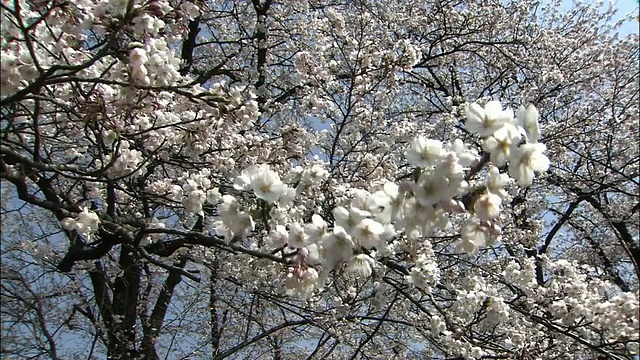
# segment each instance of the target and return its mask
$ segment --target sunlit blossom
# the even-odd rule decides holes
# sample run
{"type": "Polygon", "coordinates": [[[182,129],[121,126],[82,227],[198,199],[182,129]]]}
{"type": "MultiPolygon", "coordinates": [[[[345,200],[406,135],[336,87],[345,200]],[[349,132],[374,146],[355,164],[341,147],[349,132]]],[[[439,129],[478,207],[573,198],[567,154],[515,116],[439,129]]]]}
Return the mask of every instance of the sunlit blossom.
{"type": "Polygon", "coordinates": [[[372,258],[367,255],[363,254],[354,255],[347,263],[346,266],[345,271],[356,274],[358,276],[366,278],[371,276],[375,262],[372,258]]]}
{"type": "Polygon", "coordinates": [[[465,113],[467,120],[464,127],[470,132],[478,134],[483,137],[486,137],[491,135],[505,124],[513,122],[513,111],[509,108],[503,110],[500,101],[488,101],[484,108],[476,103],[468,104],[465,108],[465,113]]]}
{"type": "Polygon", "coordinates": [[[498,195],[492,193],[488,193],[481,196],[475,201],[474,206],[474,210],[477,217],[482,221],[486,221],[494,219],[498,217],[500,213],[500,207],[502,200],[498,195]]]}
{"type": "Polygon", "coordinates": [[[251,177],[251,186],[257,197],[269,203],[274,203],[283,192],[284,192],[285,186],[281,181],[277,173],[269,169],[267,166],[263,165],[257,169],[255,173],[251,177]]]}
{"type": "Polygon", "coordinates": [[[548,170],[550,163],[549,159],[543,154],[546,150],[546,146],[540,143],[533,144],[523,144],[515,151],[514,151],[509,159],[509,174],[515,178],[521,186],[528,186],[532,184],[534,177],[534,172],[543,172],[548,170]]]}
{"type": "Polygon", "coordinates": [[[417,136],[412,142],[406,153],[406,157],[409,164],[420,167],[429,167],[436,164],[441,159],[444,154],[443,145],[441,141],[432,139],[427,139],[422,136],[417,136]]]}
{"type": "Polygon", "coordinates": [[[490,155],[490,159],[493,164],[499,167],[504,166],[511,155],[512,150],[515,150],[520,141],[521,136],[518,130],[512,124],[505,124],[497,130],[490,136],[483,140],[482,146],[484,151],[488,152],[490,155]]]}
{"type": "Polygon", "coordinates": [[[380,235],[385,231],[384,226],[372,219],[363,219],[355,226],[353,230],[353,234],[354,238],[358,240],[361,246],[368,248],[376,247],[380,245],[380,235]]]}
{"type": "Polygon", "coordinates": [[[534,105],[530,104],[525,107],[521,105],[516,112],[516,116],[519,124],[525,129],[527,137],[528,142],[533,143],[537,143],[541,136],[539,123],[538,121],[539,117],[539,113],[537,109],[534,105]]]}

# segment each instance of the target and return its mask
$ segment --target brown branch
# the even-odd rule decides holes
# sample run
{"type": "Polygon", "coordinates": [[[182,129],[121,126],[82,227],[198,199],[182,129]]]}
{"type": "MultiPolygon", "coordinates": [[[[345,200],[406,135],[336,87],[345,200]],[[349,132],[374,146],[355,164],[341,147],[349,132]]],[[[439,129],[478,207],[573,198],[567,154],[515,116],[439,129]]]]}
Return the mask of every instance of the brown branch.
{"type": "Polygon", "coordinates": [[[167,310],[176,286],[181,282],[182,273],[176,270],[186,266],[187,258],[182,258],[176,268],[171,270],[159,294],[146,328],[142,343],[141,353],[147,359],[153,360],[159,358],[155,350],[155,341],[162,327],[167,310]]]}
{"type": "Polygon", "coordinates": [[[268,330],[245,341],[215,356],[212,360],[221,360],[226,358],[241,350],[247,346],[252,344],[282,329],[289,327],[309,324],[312,322],[309,320],[301,320],[297,321],[288,321],[281,324],[273,327],[268,330]]]}
{"type": "Polygon", "coordinates": [[[88,245],[81,241],[77,241],[71,245],[68,251],[58,265],[58,270],[65,272],[71,271],[75,262],[82,260],[93,260],[98,259],[106,254],[116,245],[125,243],[134,244],[134,237],[128,231],[118,224],[106,221],[102,221],[101,227],[98,232],[98,236],[99,240],[96,245],[88,245]]]}
{"type": "Polygon", "coordinates": [[[547,250],[550,245],[552,240],[556,234],[564,224],[568,221],[570,217],[573,212],[584,199],[585,198],[579,198],[571,203],[567,209],[562,215],[560,219],[553,227],[549,232],[546,237],[543,245],[538,249],[538,254],[544,254],[547,250]]]}
{"type": "Polygon", "coordinates": [[[180,73],[183,77],[188,74],[193,64],[193,52],[196,46],[196,41],[199,31],[200,18],[196,18],[196,19],[189,21],[188,28],[188,35],[187,39],[183,43],[181,53],[181,57],[184,62],[184,66],[180,69],[180,73]]]}
{"type": "Polygon", "coordinates": [[[109,287],[105,279],[104,271],[100,262],[95,262],[95,269],[90,270],[89,274],[92,285],[95,301],[97,305],[104,324],[107,331],[108,345],[111,348],[116,341],[115,329],[113,328],[114,320],[112,309],[112,304],[108,290],[109,287]]]}
{"type": "Polygon", "coordinates": [[[184,238],[184,243],[189,244],[200,245],[208,247],[216,247],[229,252],[239,252],[259,258],[267,259],[284,264],[290,264],[292,260],[255,250],[249,249],[235,244],[226,242],[217,236],[209,236],[198,232],[177,230],[173,229],[148,229],[144,232],[148,234],[154,234],[152,233],[177,235],[184,238]]]}
{"type": "Polygon", "coordinates": [[[136,338],[136,332],[135,327],[137,320],[137,310],[141,271],[138,260],[134,257],[133,248],[130,244],[122,244],[120,251],[119,262],[119,267],[124,273],[115,279],[113,289],[113,313],[121,317],[122,321],[118,323],[118,330],[121,335],[118,340],[119,354],[123,351],[131,351],[135,348],[136,338]]]}

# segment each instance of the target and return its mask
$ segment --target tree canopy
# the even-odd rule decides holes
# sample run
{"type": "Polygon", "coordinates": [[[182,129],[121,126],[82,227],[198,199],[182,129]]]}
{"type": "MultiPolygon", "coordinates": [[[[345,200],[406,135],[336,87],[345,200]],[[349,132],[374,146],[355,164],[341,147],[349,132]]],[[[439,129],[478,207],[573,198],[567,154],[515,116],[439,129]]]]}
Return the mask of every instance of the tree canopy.
{"type": "Polygon", "coordinates": [[[0,177],[2,181],[1,354],[12,358],[93,359],[430,359],[631,358],[639,354],[640,199],[638,34],[618,35],[618,28],[635,15],[619,16],[611,5],[578,1],[567,11],[562,1],[516,0],[251,0],[110,0],[17,0],[0,4],[0,177]]]}

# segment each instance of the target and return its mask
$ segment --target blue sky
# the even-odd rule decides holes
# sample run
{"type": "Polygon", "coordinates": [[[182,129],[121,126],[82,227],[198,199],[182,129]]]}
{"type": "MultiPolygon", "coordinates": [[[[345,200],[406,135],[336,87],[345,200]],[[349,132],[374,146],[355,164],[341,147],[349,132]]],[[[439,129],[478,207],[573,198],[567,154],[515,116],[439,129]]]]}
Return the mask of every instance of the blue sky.
{"type": "MultiPolygon", "coordinates": [[[[629,13],[636,13],[636,21],[630,21],[623,24],[620,30],[620,35],[625,35],[634,33],[638,34],[639,30],[639,24],[637,20],[638,18],[639,0],[611,0],[614,4],[614,6],[618,11],[615,17],[614,17],[616,21],[621,18],[625,17],[629,13]]],[[[563,0],[564,10],[568,10],[572,8],[575,0],[563,0]]],[[[603,8],[607,8],[610,1],[604,0],[603,8]]]]}
{"type": "MultiPolygon", "coordinates": [[[[615,17],[616,21],[630,13],[636,13],[636,21],[627,22],[621,27],[620,32],[621,35],[625,35],[634,33],[638,34],[639,32],[638,14],[639,4],[639,0],[601,0],[603,3],[602,8],[605,9],[608,7],[609,1],[613,2],[615,8],[619,10],[615,17]]],[[[563,0],[561,10],[566,11],[570,10],[573,6],[575,2],[584,2],[589,3],[589,0],[563,0]]],[[[597,2],[595,0],[590,2],[597,2]]]]}
{"type": "Polygon", "coordinates": [[[638,10],[639,4],[638,0],[617,0],[616,6],[619,12],[617,17],[621,17],[626,14],[634,12],[636,15],[636,22],[629,22],[625,23],[621,29],[622,34],[639,33],[639,24],[637,20],[638,10]]]}

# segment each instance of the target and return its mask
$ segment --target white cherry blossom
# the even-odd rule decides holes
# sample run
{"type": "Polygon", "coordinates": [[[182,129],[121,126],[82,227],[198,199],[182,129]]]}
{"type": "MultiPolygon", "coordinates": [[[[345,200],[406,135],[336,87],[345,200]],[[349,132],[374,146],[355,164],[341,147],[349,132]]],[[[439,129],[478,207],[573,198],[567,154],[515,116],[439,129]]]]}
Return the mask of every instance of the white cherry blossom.
{"type": "Polygon", "coordinates": [[[289,234],[287,241],[288,245],[293,248],[300,248],[304,247],[307,242],[309,236],[305,232],[303,227],[299,223],[295,222],[290,225],[289,234]]]}
{"type": "Polygon", "coordinates": [[[352,234],[354,238],[358,240],[360,245],[368,249],[375,247],[379,247],[381,244],[381,235],[385,230],[384,226],[372,219],[365,218],[358,222],[358,223],[353,229],[352,234]]]}
{"type": "Polygon", "coordinates": [[[483,150],[489,153],[491,162],[500,168],[506,164],[507,160],[511,156],[511,152],[515,150],[520,142],[521,136],[518,130],[512,124],[506,123],[490,136],[484,139],[482,144],[483,150]]]}
{"type": "Polygon", "coordinates": [[[505,124],[513,123],[513,111],[509,108],[503,110],[500,101],[489,101],[483,108],[476,103],[468,104],[465,108],[465,115],[467,120],[465,123],[465,128],[469,131],[478,134],[484,138],[493,134],[505,124]]]}
{"type": "Polygon", "coordinates": [[[406,153],[406,157],[409,164],[420,167],[428,168],[429,167],[436,164],[444,155],[443,145],[441,141],[432,139],[427,139],[422,136],[418,136],[412,141],[410,146],[406,153]]]}
{"type": "Polygon", "coordinates": [[[509,176],[506,174],[502,174],[497,167],[493,166],[490,168],[485,181],[485,185],[488,192],[498,195],[504,200],[508,197],[508,193],[503,189],[509,182],[509,176]]]}
{"type": "Polygon", "coordinates": [[[533,144],[521,144],[516,151],[512,152],[511,156],[509,159],[509,174],[515,178],[521,186],[528,186],[532,184],[534,177],[534,172],[544,172],[548,170],[550,163],[549,159],[543,154],[546,150],[546,146],[540,143],[533,144]]]}
{"type": "Polygon", "coordinates": [[[349,259],[346,265],[345,271],[355,274],[362,277],[367,278],[371,276],[375,263],[374,259],[364,254],[358,254],[349,259]]]}
{"type": "Polygon", "coordinates": [[[499,217],[500,211],[500,206],[502,202],[501,197],[495,194],[491,193],[486,193],[478,198],[474,203],[474,207],[475,215],[482,221],[487,221],[495,219],[499,217]]]}
{"type": "Polygon", "coordinates": [[[279,196],[283,194],[285,190],[285,185],[281,182],[278,174],[270,169],[267,165],[262,165],[254,171],[250,178],[250,185],[257,197],[269,203],[275,202],[279,196]]]}
{"type": "Polygon", "coordinates": [[[540,130],[540,126],[538,121],[539,117],[539,113],[537,109],[533,104],[530,104],[525,107],[521,106],[517,109],[516,115],[519,125],[525,129],[527,137],[527,141],[531,143],[537,143],[541,136],[540,130]]]}

